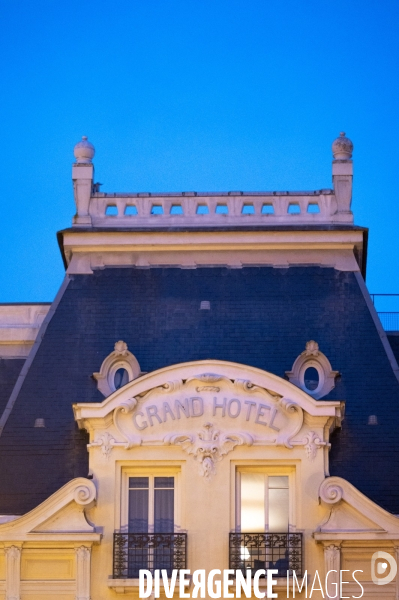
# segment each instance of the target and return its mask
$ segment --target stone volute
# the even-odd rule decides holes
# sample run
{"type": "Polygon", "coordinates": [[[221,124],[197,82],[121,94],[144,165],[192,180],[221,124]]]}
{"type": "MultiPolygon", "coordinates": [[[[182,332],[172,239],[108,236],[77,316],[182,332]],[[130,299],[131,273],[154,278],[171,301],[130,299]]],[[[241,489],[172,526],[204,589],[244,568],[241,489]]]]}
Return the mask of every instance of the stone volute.
{"type": "Polygon", "coordinates": [[[341,132],[339,137],[335,139],[332,145],[332,149],[333,155],[335,160],[350,160],[352,156],[353,150],[353,144],[351,140],[347,138],[345,132],[341,132]]]}
{"type": "Polygon", "coordinates": [[[81,141],[76,144],[74,148],[74,154],[77,163],[82,164],[89,164],[91,163],[95,153],[95,149],[93,145],[88,140],[87,136],[83,136],[81,141]]]}

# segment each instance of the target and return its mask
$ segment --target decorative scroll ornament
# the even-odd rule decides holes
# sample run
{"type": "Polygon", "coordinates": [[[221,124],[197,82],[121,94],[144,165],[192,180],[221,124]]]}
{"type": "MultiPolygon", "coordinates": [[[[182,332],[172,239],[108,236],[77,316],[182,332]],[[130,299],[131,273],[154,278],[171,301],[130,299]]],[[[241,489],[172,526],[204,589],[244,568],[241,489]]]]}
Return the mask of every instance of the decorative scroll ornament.
{"type": "Polygon", "coordinates": [[[119,414],[127,415],[133,411],[137,404],[137,401],[134,397],[122,403],[115,410],[113,414],[113,423],[118,432],[125,441],[117,441],[114,436],[107,431],[98,436],[95,441],[88,445],[88,448],[95,447],[99,447],[105,459],[109,459],[111,452],[114,447],[121,447],[125,449],[129,449],[135,446],[141,445],[142,441],[141,437],[138,435],[126,433],[121,426],[118,419],[119,414]]]}
{"type": "Polygon", "coordinates": [[[89,505],[93,504],[96,498],[96,489],[94,483],[91,481],[87,481],[87,484],[82,484],[76,487],[73,493],[74,501],[79,505],[88,507],[89,505]]]}
{"type": "Polygon", "coordinates": [[[342,499],[344,494],[343,488],[337,484],[329,481],[329,479],[325,479],[321,485],[319,491],[319,496],[322,501],[327,504],[335,504],[339,503],[342,499]]]}
{"type": "Polygon", "coordinates": [[[216,472],[215,463],[221,461],[223,457],[233,450],[238,445],[246,445],[250,446],[254,443],[252,436],[245,432],[229,433],[222,433],[214,428],[213,423],[205,423],[202,430],[198,432],[196,436],[188,434],[168,434],[164,439],[164,444],[173,444],[178,445],[198,462],[200,475],[204,477],[208,482],[216,472]]]}

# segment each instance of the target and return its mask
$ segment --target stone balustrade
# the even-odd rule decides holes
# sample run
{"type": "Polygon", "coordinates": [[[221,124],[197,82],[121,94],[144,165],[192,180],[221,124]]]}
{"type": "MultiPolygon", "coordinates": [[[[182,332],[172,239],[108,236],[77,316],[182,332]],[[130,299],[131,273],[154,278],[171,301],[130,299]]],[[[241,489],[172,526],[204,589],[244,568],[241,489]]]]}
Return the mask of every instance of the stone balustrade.
{"type": "Polygon", "coordinates": [[[333,190],[327,189],[313,192],[250,192],[206,193],[188,192],[169,194],[152,194],[148,193],[126,194],[110,194],[96,192],[91,195],[88,210],[92,225],[97,227],[172,226],[199,226],[297,224],[353,223],[353,216],[351,212],[339,212],[335,195],[333,190]]]}

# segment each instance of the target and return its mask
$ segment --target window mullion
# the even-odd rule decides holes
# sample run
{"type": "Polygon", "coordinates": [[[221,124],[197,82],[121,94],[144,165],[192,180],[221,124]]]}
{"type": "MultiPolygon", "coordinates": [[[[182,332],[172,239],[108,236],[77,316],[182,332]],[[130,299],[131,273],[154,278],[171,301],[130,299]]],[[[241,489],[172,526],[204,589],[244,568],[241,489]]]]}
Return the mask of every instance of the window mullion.
{"type": "Polygon", "coordinates": [[[264,483],[265,485],[265,502],[264,500],[265,513],[264,528],[265,532],[269,532],[269,485],[268,476],[266,473],[264,477],[265,481],[264,483]]]}
{"type": "Polygon", "coordinates": [[[154,531],[154,476],[150,476],[149,479],[149,505],[148,509],[149,511],[148,518],[149,528],[149,532],[153,533],[154,531]]]}

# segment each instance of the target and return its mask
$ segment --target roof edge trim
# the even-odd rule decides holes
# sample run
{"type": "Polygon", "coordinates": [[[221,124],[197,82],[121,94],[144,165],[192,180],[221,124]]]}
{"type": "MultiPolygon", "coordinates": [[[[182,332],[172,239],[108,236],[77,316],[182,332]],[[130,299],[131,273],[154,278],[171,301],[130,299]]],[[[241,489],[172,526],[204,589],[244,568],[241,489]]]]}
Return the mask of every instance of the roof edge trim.
{"type": "Polygon", "coordinates": [[[27,374],[39,348],[41,341],[50,322],[67,288],[71,278],[66,274],[64,279],[56,296],[49,310],[40,327],[34,343],[17,379],[12,392],[0,419],[0,437],[2,433],[14,406],[27,374]]]}
{"type": "Polygon", "coordinates": [[[354,272],[355,276],[368,308],[375,325],[385,351],[392,368],[394,374],[399,383],[399,366],[389,342],[386,332],[383,328],[374,305],[372,301],[364,280],[360,272],[354,272]]]}

